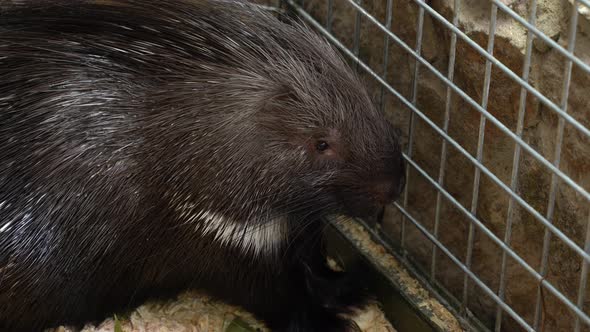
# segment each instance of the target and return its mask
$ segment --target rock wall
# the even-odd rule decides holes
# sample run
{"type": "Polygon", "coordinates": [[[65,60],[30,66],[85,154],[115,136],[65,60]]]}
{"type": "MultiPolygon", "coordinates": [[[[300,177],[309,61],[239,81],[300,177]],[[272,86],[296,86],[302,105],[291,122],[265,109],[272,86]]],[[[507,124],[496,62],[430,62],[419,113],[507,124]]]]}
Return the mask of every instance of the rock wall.
{"type": "MultiPolygon", "coordinates": [[[[557,138],[558,116],[531,94],[527,95],[522,138],[549,161],[553,162],[557,138]]],[[[533,47],[529,82],[555,104],[560,105],[565,63],[564,57],[537,38],[533,47]]],[[[558,183],[553,224],[583,247],[589,212],[589,203],[566,184],[558,183]]],[[[582,264],[581,258],[554,235],[550,242],[547,280],[575,303],[582,264]]],[[[543,216],[547,213],[552,173],[529,154],[522,151],[516,192],[543,216]]],[[[499,10],[493,55],[518,75],[522,76],[527,34],[526,29],[515,20],[499,10]]],[[[540,267],[545,227],[528,212],[516,204],[514,208],[511,246],[528,264],[538,271],[540,267]]],[[[488,111],[512,131],[516,131],[521,87],[498,68],[492,67],[488,111]]],[[[587,190],[590,189],[590,140],[570,125],[566,124],[562,148],[560,169],[587,190]]],[[[501,181],[510,186],[515,142],[488,120],[486,124],[482,161],[501,181]]],[[[506,302],[529,323],[533,324],[538,285],[528,272],[508,258],[506,293],[506,302]]],[[[459,38],[453,82],[478,103],[482,101],[485,67],[485,58],[459,38]]],[[[506,225],[509,196],[489,178],[482,174],[476,215],[498,238],[503,239],[506,225]]],[[[475,168],[469,159],[449,145],[443,187],[469,211],[471,206],[475,168]]],[[[481,115],[459,96],[452,94],[448,134],[475,157],[481,115]]],[[[440,216],[439,239],[461,262],[465,260],[470,220],[443,197],[440,216]]],[[[447,86],[423,66],[419,66],[416,107],[439,126],[443,125],[447,86]]],[[[430,15],[425,14],[421,55],[446,77],[448,70],[451,32],[430,15]]],[[[475,231],[472,271],[496,293],[499,286],[502,250],[480,231],[475,231]]],[[[412,150],[413,158],[432,178],[438,179],[442,139],[428,124],[416,117],[412,150]]],[[[437,190],[412,168],[408,184],[408,211],[431,232],[434,224],[437,190]]],[[[538,0],[537,27],[561,45],[567,47],[568,27],[572,7],[567,0],[538,0]]],[[[479,0],[463,0],[457,14],[460,29],[485,49],[489,39],[490,2],[479,0]]],[[[412,101],[412,85],[415,63],[414,58],[391,40],[389,47],[386,81],[406,98],[412,101]]],[[[585,126],[590,128],[590,76],[574,65],[568,103],[568,112],[585,126]]],[[[361,19],[360,58],[381,76],[383,70],[384,33],[367,19],[361,19]]],[[[393,2],[392,31],[411,47],[415,48],[419,8],[414,1],[397,1],[393,2]]],[[[546,332],[572,330],[575,316],[546,289],[543,293],[544,310],[542,326],[546,332]]],[[[406,223],[405,243],[409,258],[426,271],[430,271],[432,245],[411,223],[406,223]]],[[[356,10],[345,0],[336,0],[334,4],[333,33],[352,50],[356,10]]],[[[437,251],[436,280],[460,300],[463,288],[463,272],[442,253],[437,251]]],[[[471,281],[469,287],[468,307],[487,327],[494,328],[496,303],[471,281]]],[[[384,108],[391,120],[403,130],[407,149],[410,110],[393,95],[385,93],[384,108]]],[[[575,54],[586,63],[590,62],[590,26],[587,10],[580,10],[575,54]]],[[[383,227],[395,243],[400,243],[401,214],[393,207],[388,211],[383,227]]],[[[305,0],[305,9],[324,25],[327,15],[327,0],[305,0]]],[[[386,22],[386,0],[364,0],[363,7],[380,22],[386,22]]],[[[428,4],[450,22],[456,11],[451,0],[431,0],[428,4]]],[[[527,19],[530,0],[503,0],[505,4],[527,19]]],[[[360,73],[373,93],[378,106],[381,87],[370,75],[360,73]]],[[[501,331],[521,331],[521,327],[504,312],[501,331]]]]}

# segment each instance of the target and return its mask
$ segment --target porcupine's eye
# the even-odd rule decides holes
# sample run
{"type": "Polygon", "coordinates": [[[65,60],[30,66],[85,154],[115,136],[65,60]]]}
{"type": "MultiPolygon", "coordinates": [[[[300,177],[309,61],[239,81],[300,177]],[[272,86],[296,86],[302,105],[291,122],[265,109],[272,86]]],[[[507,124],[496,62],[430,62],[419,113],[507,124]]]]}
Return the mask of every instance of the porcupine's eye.
{"type": "Polygon", "coordinates": [[[329,144],[325,141],[324,141],[321,140],[316,143],[316,147],[317,151],[321,153],[325,151],[330,148],[329,144]]]}

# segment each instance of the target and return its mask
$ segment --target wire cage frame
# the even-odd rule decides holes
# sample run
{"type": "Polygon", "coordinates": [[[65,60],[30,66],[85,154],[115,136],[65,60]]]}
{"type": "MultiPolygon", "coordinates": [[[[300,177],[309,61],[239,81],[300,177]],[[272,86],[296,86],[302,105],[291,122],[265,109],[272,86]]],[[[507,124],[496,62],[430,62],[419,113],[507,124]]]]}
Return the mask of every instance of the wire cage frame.
{"type": "Polygon", "coordinates": [[[448,304],[459,317],[481,330],[506,331],[545,331],[566,329],[576,331],[590,330],[590,315],[584,305],[587,300],[588,265],[590,261],[590,188],[587,177],[572,174],[563,164],[564,148],[571,134],[578,139],[583,151],[590,146],[590,131],[587,119],[570,105],[572,86],[585,81],[573,77],[582,76],[590,80],[589,54],[577,53],[576,46],[582,20],[588,20],[590,0],[565,0],[560,3],[567,15],[564,23],[567,33],[559,39],[538,25],[538,19],[544,8],[543,1],[467,0],[430,1],[418,0],[275,0],[269,4],[284,8],[294,13],[338,48],[359,74],[371,81],[377,107],[384,112],[389,100],[395,100],[399,112],[405,111],[408,115],[404,135],[404,157],[407,162],[407,183],[403,196],[392,206],[396,227],[362,224],[392,250],[408,268],[420,275],[441,300],[448,304]],[[541,43],[560,59],[561,77],[555,97],[549,95],[531,75],[536,65],[535,43],[541,43]],[[553,146],[545,152],[527,136],[526,118],[530,108],[531,100],[555,121],[550,121],[553,146]],[[516,66],[506,61],[498,47],[504,37],[498,37],[498,27],[508,21],[524,30],[521,63],[516,66]],[[495,103],[492,85],[501,77],[517,87],[513,121],[507,121],[492,110],[495,103]],[[478,87],[470,90],[456,81],[458,60],[465,56],[466,49],[482,58],[483,78],[478,87]],[[448,222],[443,215],[446,206],[451,206],[466,223],[464,247],[461,253],[445,244],[443,238],[448,222]],[[495,278],[484,278],[475,267],[478,236],[499,249],[495,278]],[[534,227],[541,230],[533,260],[517,249],[518,243],[513,242],[515,227],[519,227],[524,214],[534,227]],[[491,198],[481,196],[487,185],[496,187],[505,197],[506,203],[501,222],[503,229],[496,229],[481,211],[482,204],[490,204],[491,198]],[[421,82],[427,76],[438,81],[444,88],[440,115],[433,116],[420,102],[421,82]],[[459,100],[477,124],[471,145],[451,134],[452,119],[457,113],[457,103],[452,100],[459,100]],[[564,189],[576,198],[577,228],[583,230],[575,239],[569,228],[558,222],[558,200],[564,189]],[[485,148],[491,139],[490,131],[506,137],[510,164],[501,175],[494,166],[494,157],[485,160],[485,148]],[[467,32],[460,22],[465,6],[485,6],[487,31],[485,38],[467,32]],[[576,281],[551,277],[552,250],[558,244],[570,253],[562,259],[577,262],[576,281]],[[470,183],[459,195],[448,187],[451,153],[461,157],[472,167],[463,171],[470,183]],[[428,219],[412,211],[412,187],[420,180],[436,192],[428,203],[433,213],[428,219]],[[429,160],[417,157],[418,121],[431,132],[438,142],[436,155],[429,160]],[[530,172],[523,172],[523,163],[534,162],[547,180],[535,188],[543,192],[542,205],[530,198],[532,194],[520,185],[524,181],[535,181],[530,172]],[[397,2],[413,8],[414,38],[406,39],[394,19],[397,2]],[[436,23],[436,28],[448,37],[446,46],[436,50],[436,56],[423,54],[431,40],[425,39],[425,20],[436,23]],[[395,73],[391,72],[390,56],[394,51],[407,55],[406,70],[409,74],[407,88],[395,83],[395,73]],[[508,293],[510,283],[529,283],[528,308],[516,305],[508,293]],[[382,53],[380,61],[366,61],[363,57],[363,38],[381,39],[381,44],[370,51],[382,53]],[[450,290],[439,275],[442,265],[455,265],[456,288],[450,290]],[[493,306],[476,311],[470,304],[476,296],[485,296],[493,306]],[[545,324],[547,313],[555,310],[554,317],[566,312],[564,324],[545,324]],[[419,232],[423,241],[416,243],[408,237],[411,232],[419,232]],[[421,263],[411,250],[412,246],[422,248],[421,263]],[[513,280],[520,275],[509,271],[519,268],[527,280],[513,280]],[[361,26],[370,26],[375,35],[363,34],[361,26]],[[452,6],[452,11],[443,11],[442,1],[452,6]],[[340,19],[344,7],[350,20],[340,19]],[[374,10],[377,4],[385,9],[378,15],[374,10]],[[555,305],[548,306],[549,297],[555,305]]]}

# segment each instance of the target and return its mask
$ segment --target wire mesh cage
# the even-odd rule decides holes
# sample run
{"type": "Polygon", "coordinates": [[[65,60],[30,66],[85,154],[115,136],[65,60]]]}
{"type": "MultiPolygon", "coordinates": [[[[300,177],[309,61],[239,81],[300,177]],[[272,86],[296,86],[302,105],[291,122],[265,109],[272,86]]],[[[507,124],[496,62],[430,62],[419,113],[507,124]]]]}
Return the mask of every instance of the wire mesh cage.
{"type": "Polygon", "coordinates": [[[373,94],[375,105],[403,130],[405,157],[408,163],[408,180],[404,194],[375,226],[364,225],[390,248],[461,318],[481,330],[508,331],[588,331],[590,326],[587,281],[590,258],[590,110],[590,0],[439,0],[435,1],[409,0],[278,0],[269,2],[292,11],[334,44],[364,80],[373,94]]]}

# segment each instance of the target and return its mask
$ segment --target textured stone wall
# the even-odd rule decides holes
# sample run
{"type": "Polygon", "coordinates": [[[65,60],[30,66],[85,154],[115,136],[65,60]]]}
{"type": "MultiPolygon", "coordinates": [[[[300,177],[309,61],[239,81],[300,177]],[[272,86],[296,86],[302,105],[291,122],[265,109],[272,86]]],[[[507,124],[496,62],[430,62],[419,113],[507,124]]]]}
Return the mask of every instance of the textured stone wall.
{"type": "MultiPolygon", "coordinates": [[[[530,94],[526,99],[523,139],[548,160],[553,162],[556,143],[558,120],[556,114],[530,94]]],[[[534,41],[529,83],[559,106],[565,65],[564,57],[540,40],[534,41]]],[[[564,183],[558,185],[553,223],[579,245],[583,246],[589,212],[589,203],[564,183]]],[[[517,193],[542,215],[546,214],[550,192],[551,174],[548,169],[524,151],[520,158],[517,193]]],[[[551,237],[547,279],[575,303],[581,270],[581,259],[559,239],[551,237]]],[[[526,28],[499,10],[494,50],[494,56],[518,75],[522,75],[527,33],[526,28]]],[[[516,205],[513,216],[512,247],[532,268],[539,270],[545,228],[528,212],[516,205]]],[[[515,131],[519,106],[520,86],[498,68],[492,68],[488,110],[510,130],[515,131]]],[[[566,123],[560,169],[587,190],[590,189],[590,140],[566,123]]],[[[504,237],[509,196],[487,176],[482,175],[476,215],[499,239],[504,237]]],[[[513,140],[488,121],[486,125],[483,152],[483,164],[509,187],[515,144],[513,140]]],[[[485,58],[458,38],[454,82],[479,104],[482,100],[485,66],[485,58]]],[[[507,273],[506,302],[532,325],[538,285],[527,271],[509,258],[507,273]]],[[[454,148],[449,147],[443,187],[469,210],[471,206],[474,174],[475,168],[469,160],[454,148]]],[[[480,114],[459,96],[452,95],[448,134],[475,157],[476,152],[480,114]]],[[[439,233],[440,240],[460,261],[465,261],[469,219],[443,197],[439,233]]],[[[496,292],[499,286],[502,251],[483,232],[475,231],[472,271],[496,292]]],[[[447,87],[425,67],[420,65],[418,78],[417,107],[439,126],[443,125],[447,87]]],[[[433,179],[438,179],[442,138],[425,122],[416,117],[412,157],[433,179]]],[[[561,45],[567,47],[568,26],[572,7],[567,0],[538,0],[537,27],[561,45]]],[[[448,68],[451,32],[426,13],[421,53],[428,62],[446,75],[448,68]]],[[[413,169],[409,181],[408,211],[429,230],[433,229],[437,191],[413,169]]],[[[489,35],[490,2],[482,0],[464,0],[458,13],[459,28],[485,49],[489,35]]],[[[392,41],[389,45],[387,82],[411,101],[415,61],[409,54],[392,41]]],[[[585,126],[590,127],[590,76],[574,65],[568,103],[568,112],[585,126]]],[[[378,73],[382,73],[384,33],[366,19],[361,19],[360,58],[378,73]]],[[[415,48],[418,7],[412,0],[394,0],[392,31],[411,47],[415,48]]],[[[573,329],[574,315],[549,292],[544,291],[544,331],[563,331],[573,329]]],[[[346,0],[335,0],[332,31],[343,43],[352,49],[356,11],[346,0]]],[[[426,271],[430,270],[431,244],[413,225],[407,224],[406,244],[410,258],[426,271]]],[[[436,272],[436,280],[460,300],[463,287],[463,273],[439,251],[436,272]]],[[[470,282],[468,308],[488,326],[493,328],[496,304],[476,286],[470,282]]],[[[408,128],[410,110],[391,94],[386,94],[384,107],[391,120],[403,129],[407,150],[408,128]]],[[[579,20],[575,54],[587,64],[590,60],[590,27],[587,10],[582,10],[579,20]]],[[[395,242],[399,242],[401,216],[393,207],[387,214],[384,227],[395,242]]],[[[306,0],[305,8],[324,25],[326,21],[326,0],[306,0]]],[[[363,7],[381,22],[385,22],[386,0],[363,1],[363,7]]],[[[452,0],[431,0],[429,5],[451,22],[455,10],[452,0]]],[[[527,19],[530,0],[503,0],[505,4],[527,19]]],[[[376,105],[379,101],[380,85],[369,76],[361,74],[374,94],[376,105]]],[[[504,313],[502,331],[521,331],[519,325],[504,313]]]]}

